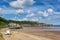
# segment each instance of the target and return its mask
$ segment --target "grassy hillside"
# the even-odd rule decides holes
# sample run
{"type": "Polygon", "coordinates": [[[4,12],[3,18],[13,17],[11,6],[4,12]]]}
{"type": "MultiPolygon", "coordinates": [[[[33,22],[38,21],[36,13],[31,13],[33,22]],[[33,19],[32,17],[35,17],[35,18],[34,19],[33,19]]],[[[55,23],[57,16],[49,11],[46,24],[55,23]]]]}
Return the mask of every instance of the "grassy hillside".
{"type": "Polygon", "coordinates": [[[8,20],[4,19],[5,18],[0,17],[0,23],[8,23],[8,20]]]}
{"type": "Polygon", "coordinates": [[[8,21],[5,19],[1,17],[0,18],[0,28],[5,28],[6,26],[7,23],[8,25],[8,21]]]}
{"type": "Polygon", "coordinates": [[[6,28],[7,27],[6,24],[0,24],[0,28],[6,28]]]}

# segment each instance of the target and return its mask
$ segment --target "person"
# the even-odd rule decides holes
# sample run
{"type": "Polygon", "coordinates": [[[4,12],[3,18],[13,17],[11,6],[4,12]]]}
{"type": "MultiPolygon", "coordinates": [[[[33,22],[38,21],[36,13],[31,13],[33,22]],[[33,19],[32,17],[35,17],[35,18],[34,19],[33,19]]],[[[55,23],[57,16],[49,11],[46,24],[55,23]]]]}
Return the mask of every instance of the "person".
{"type": "Polygon", "coordinates": [[[8,28],[5,33],[7,35],[11,35],[11,32],[8,28]]]}

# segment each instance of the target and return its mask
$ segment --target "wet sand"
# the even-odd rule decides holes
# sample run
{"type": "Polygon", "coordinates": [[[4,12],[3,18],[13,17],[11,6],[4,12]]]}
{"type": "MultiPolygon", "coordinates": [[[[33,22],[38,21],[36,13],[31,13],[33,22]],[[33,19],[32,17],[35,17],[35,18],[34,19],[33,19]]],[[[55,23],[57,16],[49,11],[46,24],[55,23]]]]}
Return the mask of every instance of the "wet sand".
{"type": "Polygon", "coordinates": [[[26,33],[38,36],[44,37],[54,40],[60,40],[60,31],[45,31],[37,27],[36,28],[34,27],[31,28],[31,27],[28,28],[27,26],[24,30],[25,33],[26,31],[26,33]]]}

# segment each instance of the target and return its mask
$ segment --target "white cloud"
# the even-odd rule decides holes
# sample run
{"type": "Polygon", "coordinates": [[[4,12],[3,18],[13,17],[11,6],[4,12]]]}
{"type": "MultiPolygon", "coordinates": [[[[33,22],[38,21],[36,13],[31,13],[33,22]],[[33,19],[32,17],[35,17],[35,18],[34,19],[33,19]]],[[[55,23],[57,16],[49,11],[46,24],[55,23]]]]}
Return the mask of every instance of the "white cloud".
{"type": "Polygon", "coordinates": [[[43,14],[43,11],[38,11],[37,13],[39,14],[43,14]]]}
{"type": "Polygon", "coordinates": [[[45,10],[43,14],[44,17],[48,17],[49,15],[45,10]]]}
{"type": "Polygon", "coordinates": [[[60,19],[60,16],[58,15],[56,15],[51,18],[52,19],[60,19]]]}
{"type": "Polygon", "coordinates": [[[10,2],[10,5],[15,8],[23,8],[28,5],[33,5],[35,1],[33,0],[16,0],[18,1],[14,1],[10,2]]]}
{"type": "Polygon", "coordinates": [[[44,11],[39,11],[36,13],[45,17],[47,17],[52,13],[54,13],[53,9],[49,8],[49,10],[48,8],[46,12],[46,10],[44,11]]]}
{"type": "Polygon", "coordinates": [[[28,18],[24,18],[21,20],[26,21],[28,20],[28,18]]]}
{"type": "Polygon", "coordinates": [[[24,10],[22,9],[18,9],[17,11],[16,9],[16,14],[20,14],[24,13],[24,10]]]}
{"type": "Polygon", "coordinates": [[[33,21],[38,22],[40,20],[37,18],[32,18],[34,17],[30,18],[25,17],[25,18],[19,20],[22,21],[33,21]]]}
{"type": "Polygon", "coordinates": [[[10,5],[15,8],[22,8],[23,6],[24,1],[22,1],[16,0],[18,1],[14,1],[10,2],[10,5]]]}
{"type": "Polygon", "coordinates": [[[54,12],[54,14],[56,14],[60,15],[60,12],[54,12]]]}
{"type": "Polygon", "coordinates": [[[43,13],[42,11],[44,17],[48,17],[51,13],[54,13],[54,10],[50,8],[49,9],[48,8],[46,12],[46,9],[43,13]]]}
{"type": "Polygon", "coordinates": [[[38,18],[32,18],[31,21],[37,21],[38,22],[39,21],[38,18]]]}
{"type": "Polygon", "coordinates": [[[47,16],[52,15],[52,13],[56,12],[52,9],[50,8],[44,11],[37,11],[37,14],[41,15],[45,17],[49,17],[47,16]]]}
{"type": "Polygon", "coordinates": [[[54,10],[50,8],[46,11],[50,13],[54,12],[54,10]]]}
{"type": "Polygon", "coordinates": [[[18,21],[22,21],[22,19],[18,19],[18,21]]]}
{"type": "Polygon", "coordinates": [[[34,13],[30,13],[29,15],[28,13],[26,17],[32,17],[36,15],[34,13]]]}
{"type": "Polygon", "coordinates": [[[28,21],[28,18],[24,17],[25,18],[18,18],[16,15],[15,17],[10,20],[19,21],[28,21]]]}
{"type": "Polygon", "coordinates": [[[43,12],[44,11],[39,11],[36,13],[45,17],[48,17],[49,13],[45,11],[43,12]]]}

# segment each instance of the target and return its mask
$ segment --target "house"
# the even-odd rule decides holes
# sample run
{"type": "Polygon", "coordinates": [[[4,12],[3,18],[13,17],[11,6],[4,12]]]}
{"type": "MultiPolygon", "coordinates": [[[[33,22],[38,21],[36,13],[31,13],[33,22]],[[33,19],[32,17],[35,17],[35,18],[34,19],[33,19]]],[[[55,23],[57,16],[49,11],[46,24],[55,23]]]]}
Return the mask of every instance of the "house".
{"type": "Polygon", "coordinates": [[[10,23],[8,24],[9,28],[14,29],[18,29],[22,28],[22,26],[16,23],[10,23]]]}
{"type": "Polygon", "coordinates": [[[9,27],[13,27],[16,26],[16,23],[9,23],[8,25],[9,27]]]}

